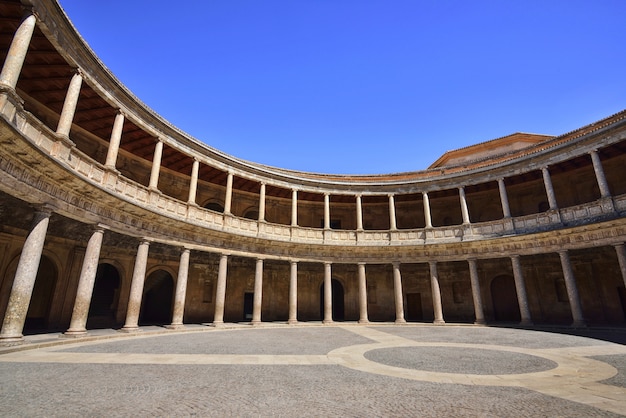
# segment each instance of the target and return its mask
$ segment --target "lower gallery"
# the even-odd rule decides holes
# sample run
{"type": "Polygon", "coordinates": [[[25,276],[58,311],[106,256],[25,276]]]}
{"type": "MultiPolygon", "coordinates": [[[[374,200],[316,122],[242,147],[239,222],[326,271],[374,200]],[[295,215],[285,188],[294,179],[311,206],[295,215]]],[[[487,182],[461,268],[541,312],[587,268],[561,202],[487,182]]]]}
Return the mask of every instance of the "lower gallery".
{"type": "Polygon", "coordinates": [[[293,325],[303,321],[410,322],[590,326],[623,326],[626,315],[626,174],[626,110],[560,136],[517,133],[446,153],[425,170],[408,173],[364,176],[332,175],[292,171],[243,161],[207,146],[179,130],[146,107],[109,72],[79,36],[56,1],[2,1],[0,100],[0,345],[21,344],[24,334],[62,330],[65,335],[79,337],[96,328],[117,328],[130,333],[146,323],[178,328],[191,324],[285,322],[293,325]]]}

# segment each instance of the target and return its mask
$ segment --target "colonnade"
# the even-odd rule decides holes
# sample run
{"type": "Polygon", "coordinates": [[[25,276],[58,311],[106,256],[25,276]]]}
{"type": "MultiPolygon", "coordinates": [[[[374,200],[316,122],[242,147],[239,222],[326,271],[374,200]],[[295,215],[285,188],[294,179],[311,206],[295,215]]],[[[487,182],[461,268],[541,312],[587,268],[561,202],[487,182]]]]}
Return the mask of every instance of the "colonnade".
{"type": "MultiPolygon", "coordinates": [[[[28,11],[16,31],[0,75],[0,85],[14,92],[26,57],[36,23],[36,17],[28,11]]],[[[80,69],[75,69],[69,84],[56,131],[57,135],[61,138],[69,139],[69,135],[77,105],[84,76],[80,69]]],[[[116,167],[124,123],[128,117],[122,109],[118,109],[113,125],[104,166],[108,170],[117,171],[116,167]]],[[[162,156],[165,139],[158,134],[156,139],[148,186],[152,190],[158,190],[159,177],[162,161],[162,156]]],[[[606,177],[597,150],[591,150],[589,153],[602,199],[610,197],[610,192],[606,177]]],[[[189,183],[188,204],[196,205],[200,159],[197,155],[190,155],[193,159],[189,183]]],[[[541,169],[549,210],[558,210],[556,195],[552,183],[549,167],[545,165],[541,169]]],[[[270,179],[260,180],[260,187],[258,207],[258,221],[265,222],[266,186],[285,187],[273,183],[270,179]]],[[[224,199],[224,214],[232,216],[233,182],[235,172],[228,170],[224,199]]],[[[503,218],[512,217],[504,177],[497,179],[503,218]]],[[[471,223],[465,191],[465,186],[461,185],[458,188],[459,202],[463,225],[471,223]]],[[[423,190],[422,194],[425,228],[433,228],[429,193],[437,190],[423,190]]],[[[363,218],[362,191],[353,194],[356,206],[356,231],[363,231],[363,218]]],[[[331,192],[322,192],[324,205],[324,229],[331,229],[331,192]]],[[[396,230],[397,226],[395,197],[397,193],[386,193],[388,197],[390,230],[396,230]]],[[[292,195],[291,214],[291,226],[298,226],[298,186],[291,188],[292,195]]],[[[244,177],[244,173],[236,173],[244,177]]]]}
{"type": "MultiPolygon", "coordinates": [[[[30,232],[26,238],[18,264],[0,334],[0,344],[20,342],[28,308],[35,282],[47,232],[48,224],[54,208],[47,206],[37,207],[30,232]]],[[[104,235],[108,229],[105,225],[95,225],[88,241],[78,283],[69,329],[65,332],[65,336],[82,336],[87,333],[86,324],[104,235]]],[[[151,239],[144,239],[139,242],[132,276],[125,323],[121,331],[131,332],[137,330],[151,239]]],[[[172,320],[169,328],[182,328],[191,249],[182,246],[174,296],[172,320]]],[[[580,327],[585,326],[576,280],[572,268],[568,250],[559,250],[559,255],[568,296],[573,326],[580,327]]],[[[510,257],[522,325],[529,326],[533,324],[520,256],[515,254],[510,257]]],[[[221,326],[224,322],[224,314],[229,254],[225,253],[220,255],[218,272],[213,326],[221,326]]],[[[467,258],[476,324],[485,324],[485,318],[476,258],[467,258]]],[[[444,319],[437,260],[430,260],[429,265],[434,324],[444,324],[444,319]]],[[[255,266],[252,326],[262,323],[262,304],[264,256],[257,256],[255,266]]],[[[288,324],[298,324],[297,312],[298,260],[290,260],[288,324]]],[[[366,263],[357,263],[358,287],[359,323],[368,324],[366,263]]],[[[326,261],[324,265],[323,285],[324,301],[322,322],[326,324],[332,323],[332,262],[326,261]]],[[[392,262],[394,296],[396,323],[405,323],[400,262],[392,262]]],[[[626,246],[622,243],[614,245],[623,280],[626,286],[626,246]]]]}

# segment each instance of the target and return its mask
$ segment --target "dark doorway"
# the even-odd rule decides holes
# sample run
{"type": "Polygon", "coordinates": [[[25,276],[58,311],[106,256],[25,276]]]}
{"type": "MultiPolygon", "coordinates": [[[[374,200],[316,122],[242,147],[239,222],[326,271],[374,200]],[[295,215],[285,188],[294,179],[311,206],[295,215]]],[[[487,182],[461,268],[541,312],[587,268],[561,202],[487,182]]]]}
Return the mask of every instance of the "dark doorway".
{"type": "Polygon", "coordinates": [[[423,320],[423,315],[421,297],[421,293],[406,293],[406,300],[407,301],[406,308],[406,319],[410,321],[419,321],[423,320]]]}
{"type": "Polygon", "coordinates": [[[118,270],[112,265],[107,263],[99,264],[96,274],[93,292],[88,315],[87,328],[91,329],[98,328],[110,328],[117,325],[116,316],[119,298],[120,278],[118,270]]]}
{"type": "Polygon", "coordinates": [[[43,330],[48,327],[49,315],[57,279],[57,270],[53,262],[47,256],[42,256],[39,266],[28,310],[24,327],[24,332],[31,331],[43,330]]]}
{"type": "Polygon", "coordinates": [[[150,274],[147,278],[145,283],[140,318],[139,322],[143,325],[152,324],[169,324],[172,319],[172,307],[174,280],[170,274],[163,270],[157,270],[150,274]]]}
{"type": "Polygon", "coordinates": [[[253,293],[244,293],[244,299],[243,316],[244,320],[251,320],[253,315],[253,311],[254,295],[253,293]]]}
{"type": "Polygon", "coordinates": [[[501,275],[494,278],[491,283],[491,293],[494,311],[494,316],[496,321],[515,322],[519,322],[521,319],[520,312],[515,285],[514,278],[509,275],[501,275]]]}
{"type": "MultiPolygon", "coordinates": [[[[332,293],[332,319],[335,321],[344,321],[345,317],[344,300],[344,290],[342,285],[337,279],[332,279],[331,283],[332,293]]],[[[324,284],[322,283],[320,290],[320,315],[323,320],[324,317],[324,284]]]]}

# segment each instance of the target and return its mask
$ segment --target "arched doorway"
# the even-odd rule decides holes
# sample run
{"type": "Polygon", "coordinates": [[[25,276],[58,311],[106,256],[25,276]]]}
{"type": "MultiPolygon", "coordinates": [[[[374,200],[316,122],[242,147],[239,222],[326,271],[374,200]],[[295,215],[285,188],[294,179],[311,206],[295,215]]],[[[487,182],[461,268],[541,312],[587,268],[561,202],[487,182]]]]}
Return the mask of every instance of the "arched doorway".
{"type": "MultiPolygon", "coordinates": [[[[332,292],[332,319],[335,321],[342,321],[345,319],[344,298],[344,290],[341,282],[333,278],[331,282],[332,292]]],[[[322,283],[320,290],[320,315],[323,320],[324,317],[324,284],[322,283]]]]}
{"type": "Polygon", "coordinates": [[[170,273],[164,270],[156,270],[149,275],[145,282],[140,316],[139,321],[142,324],[169,324],[172,319],[172,303],[173,297],[174,281],[170,273]]]}
{"type": "Polygon", "coordinates": [[[521,320],[520,312],[515,285],[514,278],[510,275],[501,275],[494,278],[491,283],[491,295],[493,303],[495,321],[518,322],[521,320]]]}
{"type": "Polygon", "coordinates": [[[88,315],[87,328],[93,329],[96,328],[107,328],[114,327],[117,323],[116,318],[119,296],[120,280],[120,276],[117,268],[110,264],[106,263],[102,263],[98,267],[96,274],[93,292],[88,315]]]}
{"type": "Polygon", "coordinates": [[[57,279],[57,269],[54,263],[46,256],[42,255],[37,274],[28,310],[24,327],[24,332],[47,329],[48,325],[49,315],[57,279]]]}

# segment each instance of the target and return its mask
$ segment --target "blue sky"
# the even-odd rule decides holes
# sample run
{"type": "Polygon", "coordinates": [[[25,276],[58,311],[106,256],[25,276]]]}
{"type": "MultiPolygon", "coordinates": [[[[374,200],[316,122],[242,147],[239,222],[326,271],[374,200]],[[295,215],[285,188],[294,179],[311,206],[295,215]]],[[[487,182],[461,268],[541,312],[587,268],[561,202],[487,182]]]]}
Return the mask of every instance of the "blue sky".
{"type": "Polygon", "coordinates": [[[563,134],[626,108],[626,0],[576,1],[428,0],[213,0],[189,2],[108,0],[104,1],[63,0],[59,1],[83,37],[110,70],[146,104],[182,130],[213,147],[243,159],[288,169],[337,174],[381,174],[425,169],[446,151],[493,139],[518,131],[555,135],[563,134]]]}

